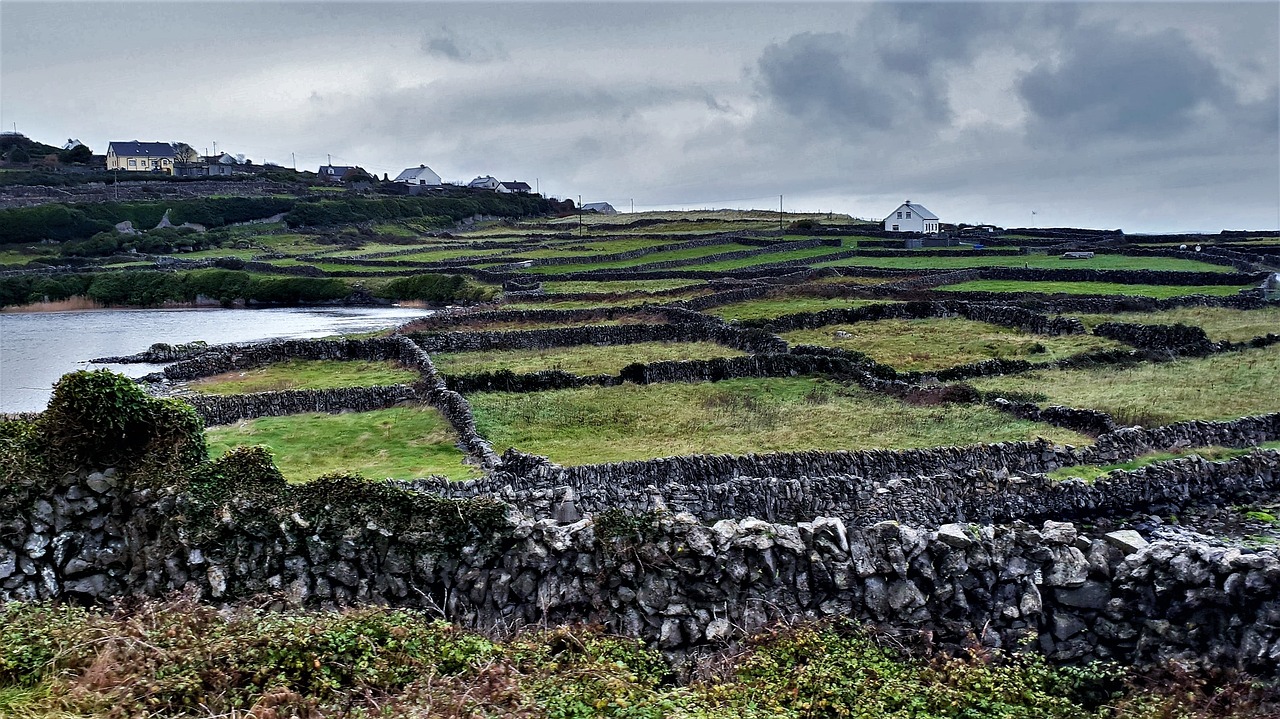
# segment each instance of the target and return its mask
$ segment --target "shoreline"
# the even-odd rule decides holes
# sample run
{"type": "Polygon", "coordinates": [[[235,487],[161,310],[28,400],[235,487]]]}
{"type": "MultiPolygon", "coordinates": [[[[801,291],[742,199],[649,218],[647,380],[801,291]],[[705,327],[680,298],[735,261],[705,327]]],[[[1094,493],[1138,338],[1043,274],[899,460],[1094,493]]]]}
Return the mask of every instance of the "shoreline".
{"type": "Polygon", "coordinates": [[[216,302],[167,303],[155,306],[104,305],[88,298],[71,298],[66,300],[15,305],[0,308],[0,314],[84,313],[96,312],[151,311],[187,310],[232,310],[295,309],[374,308],[440,310],[451,305],[412,300],[405,300],[388,304],[375,303],[363,304],[285,304],[249,305],[240,301],[227,308],[216,302]]]}

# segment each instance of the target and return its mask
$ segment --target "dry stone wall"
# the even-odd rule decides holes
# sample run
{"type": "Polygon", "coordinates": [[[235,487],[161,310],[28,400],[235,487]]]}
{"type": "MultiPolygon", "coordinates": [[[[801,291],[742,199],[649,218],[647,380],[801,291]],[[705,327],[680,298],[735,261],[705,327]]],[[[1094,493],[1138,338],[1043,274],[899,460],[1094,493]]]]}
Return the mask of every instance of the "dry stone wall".
{"type": "MultiPolygon", "coordinates": [[[[159,596],[184,589],[218,604],[266,592],[319,606],[377,603],[431,610],[467,626],[490,630],[596,621],[610,631],[650,641],[670,653],[721,646],[775,622],[843,616],[895,631],[929,632],[937,641],[954,646],[971,637],[990,647],[1034,646],[1058,660],[1111,659],[1141,664],[1178,659],[1216,668],[1235,667],[1274,677],[1280,660],[1280,559],[1275,551],[1245,551],[1194,543],[1149,543],[1129,532],[1095,537],[1068,523],[948,524],[929,530],[891,521],[853,527],[836,517],[814,517],[796,523],[730,518],[708,525],[687,514],[656,513],[622,525],[609,513],[564,523],[511,514],[508,527],[460,550],[425,550],[412,538],[394,534],[375,521],[351,525],[327,511],[273,515],[248,524],[225,519],[211,539],[190,535],[183,522],[204,510],[176,490],[130,490],[115,471],[71,473],[20,508],[0,512],[0,601],[66,600],[99,602],[132,595],[159,596]]],[[[252,497],[235,499],[242,518],[254,509],[252,497]]]]}
{"type": "Polygon", "coordinates": [[[412,333],[408,335],[428,353],[510,349],[542,349],[552,347],[591,345],[620,345],[662,341],[675,342],[712,341],[747,352],[786,352],[787,344],[779,338],[764,332],[738,329],[727,327],[685,324],[635,324],[629,325],[555,328],[537,330],[412,333]]]}
{"type": "Polygon", "coordinates": [[[271,416],[281,416],[313,412],[332,413],[342,411],[364,412],[383,409],[416,399],[414,389],[406,384],[393,386],[354,387],[320,390],[292,390],[230,395],[191,395],[182,397],[197,410],[207,426],[231,424],[240,420],[271,416]]]}

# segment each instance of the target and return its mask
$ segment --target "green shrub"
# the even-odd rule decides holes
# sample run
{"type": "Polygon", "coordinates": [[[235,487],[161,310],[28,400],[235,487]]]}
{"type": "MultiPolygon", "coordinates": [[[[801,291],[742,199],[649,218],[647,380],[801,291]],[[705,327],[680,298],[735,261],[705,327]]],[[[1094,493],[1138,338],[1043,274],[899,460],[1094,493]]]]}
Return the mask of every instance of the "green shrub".
{"type": "Polygon", "coordinates": [[[63,376],[55,386],[48,407],[39,420],[39,432],[44,442],[44,452],[51,464],[64,467],[140,466],[144,464],[154,469],[167,468],[192,469],[206,457],[202,422],[189,405],[178,400],[151,398],[130,378],[105,370],[71,372],[63,376]]]}

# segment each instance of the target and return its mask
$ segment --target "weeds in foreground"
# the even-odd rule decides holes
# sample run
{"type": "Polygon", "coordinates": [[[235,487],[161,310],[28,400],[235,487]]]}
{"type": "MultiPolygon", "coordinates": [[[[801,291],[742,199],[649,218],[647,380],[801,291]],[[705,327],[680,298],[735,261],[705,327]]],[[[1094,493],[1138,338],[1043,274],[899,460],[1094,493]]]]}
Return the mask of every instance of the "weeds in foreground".
{"type": "Polygon", "coordinates": [[[85,716],[118,717],[238,717],[258,719],[333,717],[625,717],[629,719],[807,717],[1136,719],[1263,716],[1276,709],[1276,690],[1223,670],[1198,674],[1173,665],[1143,676],[1108,663],[1056,668],[1038,656],[971,651],[957,656],[926,650],[908,652],[846,621],[776,628],[681,672],[643,643],[606,634],[598,628],[570,627],[520,634],[502,644],[411,611],[371,608],[335,612],[269,611],[247,607],[219,611],[184,598],[165,602],[142,602],[111,613],[43,604],[11,604],[0,609],[0,715],[21,719],[85,716]]]}

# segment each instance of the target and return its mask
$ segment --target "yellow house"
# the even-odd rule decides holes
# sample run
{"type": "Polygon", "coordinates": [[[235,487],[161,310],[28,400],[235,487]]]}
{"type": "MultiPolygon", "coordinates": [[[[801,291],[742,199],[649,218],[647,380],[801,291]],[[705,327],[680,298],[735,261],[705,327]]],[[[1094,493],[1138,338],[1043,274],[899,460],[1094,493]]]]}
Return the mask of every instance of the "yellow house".
{"type": "Polygon", "coordinates": [[[136,140],[127,142],[110,142],[106,153],[107,169],[137,172],[160,172],[172,175],[175,162],[194,162],[200,159],[197,153],[184,143],[142,142],[136,140]]]}

